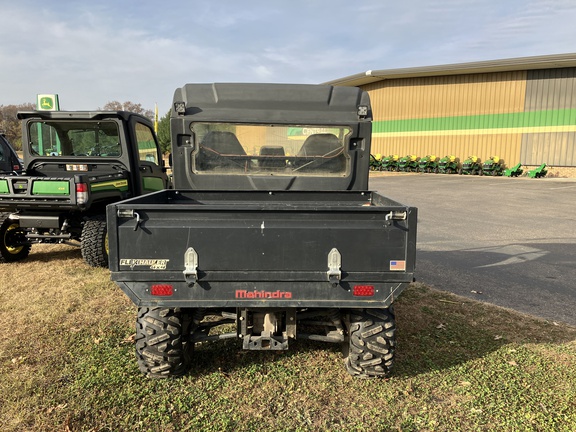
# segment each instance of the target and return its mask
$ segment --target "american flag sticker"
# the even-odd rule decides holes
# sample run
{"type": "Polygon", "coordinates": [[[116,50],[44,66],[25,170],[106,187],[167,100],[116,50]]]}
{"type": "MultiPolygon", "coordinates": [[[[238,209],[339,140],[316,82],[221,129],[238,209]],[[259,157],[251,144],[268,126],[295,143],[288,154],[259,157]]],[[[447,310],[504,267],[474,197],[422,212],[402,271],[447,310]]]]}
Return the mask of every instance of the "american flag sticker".
{"type": "Polygon", "coordinates": [[[406,269],[406,261],[404,260],[391,260],[390,263],[390,270],[393,271],[405,271],[406,269]]]}

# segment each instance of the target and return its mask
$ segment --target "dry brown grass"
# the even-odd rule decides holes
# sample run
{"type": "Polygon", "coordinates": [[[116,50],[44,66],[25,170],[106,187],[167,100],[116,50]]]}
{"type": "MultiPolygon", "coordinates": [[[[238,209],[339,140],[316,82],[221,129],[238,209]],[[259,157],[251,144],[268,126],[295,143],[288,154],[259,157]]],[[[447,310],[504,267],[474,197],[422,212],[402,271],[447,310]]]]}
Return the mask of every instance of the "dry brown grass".
{"type": "Polygon", "coordinates": [[[576,422],[576,330],[434,290],[415,283],[397,302],[398,346],[395,374],[388,380],[358,380],[346,375],[338,346],[296,341],[289,352],[266,353],[241,351],[236,341],[202,345],[196,350],[193,370],[182,379],[157,382],[143,377],[136,368],[132,339],[136,309],[110,279],[108,270],[90,268],[82,262],[79,250],[65,246],[35,246],[29,259],[20,263],[0,265],[0,430],[4,431],[207,430],[492,430],[575,430],[576,422]]]}

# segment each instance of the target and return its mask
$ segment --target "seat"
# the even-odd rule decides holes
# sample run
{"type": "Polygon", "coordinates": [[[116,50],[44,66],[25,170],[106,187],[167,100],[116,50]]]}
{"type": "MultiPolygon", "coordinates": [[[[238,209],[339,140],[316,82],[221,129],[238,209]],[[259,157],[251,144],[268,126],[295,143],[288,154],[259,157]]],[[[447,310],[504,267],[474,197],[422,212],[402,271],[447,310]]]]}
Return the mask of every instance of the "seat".
{"type": "Polygon", "coordinates": [[[226,131],[211,131],[205,136],[200,144],[199,153],[197,157],[197,167],[201,170],[212,170],[216,169],[235,170],[244,170],[246,163],[245,158],[240,158],[234,159],[234,156],[246,156],[245,150],[234,133],[226,131]]]}
{"type": "Polygon", "coordinates": [[[303,158],[298,161],[299,170],[310,171],[345,172],[346,167],[346,160],[344,155],[343,146],[339,139],[335,135],[327,133],[321,133],[308,136],[296,156],[303,158]]]}
{"type": "Polygon", "coordinates": [[[269,170],[278,170],[286,167],[285,151],[284,147],[280,146],[263,146],[260,150],[260,156],[270,156],[270,157],[259,159],[259,166],[264,169],[269,170]]]}

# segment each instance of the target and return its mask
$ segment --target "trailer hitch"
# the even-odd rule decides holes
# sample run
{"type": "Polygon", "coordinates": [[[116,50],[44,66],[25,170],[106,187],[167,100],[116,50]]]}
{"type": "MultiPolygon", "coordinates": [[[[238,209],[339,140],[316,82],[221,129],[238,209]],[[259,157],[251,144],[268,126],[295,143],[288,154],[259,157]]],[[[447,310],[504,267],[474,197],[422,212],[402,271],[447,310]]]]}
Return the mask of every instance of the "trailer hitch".
{"type": "Polygon", "coordinates": [[[198,255],[194,248],[190,247],[185,251],[184,257],[184,264],[185,268],[183,272],[187,284],[190,288],[197,282],[198,278],[198,274],[197,270],[198,264],[198,255]]]}

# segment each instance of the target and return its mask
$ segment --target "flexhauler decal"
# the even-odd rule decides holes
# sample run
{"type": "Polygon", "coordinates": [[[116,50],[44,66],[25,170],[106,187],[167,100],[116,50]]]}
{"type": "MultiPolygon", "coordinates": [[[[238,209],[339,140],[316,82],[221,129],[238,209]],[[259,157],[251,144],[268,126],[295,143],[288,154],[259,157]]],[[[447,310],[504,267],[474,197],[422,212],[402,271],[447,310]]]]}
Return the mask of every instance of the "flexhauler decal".
{"type": "Polygon", "coordinates": [[[149,269],[153,270],[162,270],[166,269],[167,264],[169,261],[169,259],[120,259],[120,266],[129,266],[131,269],[138,266],[151,268],[149,269]]]}

